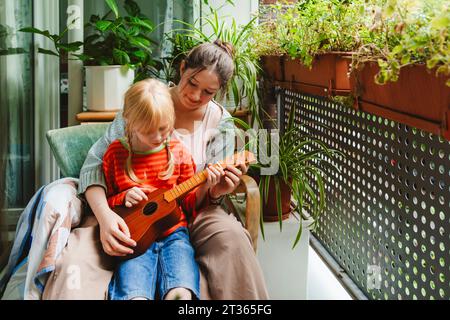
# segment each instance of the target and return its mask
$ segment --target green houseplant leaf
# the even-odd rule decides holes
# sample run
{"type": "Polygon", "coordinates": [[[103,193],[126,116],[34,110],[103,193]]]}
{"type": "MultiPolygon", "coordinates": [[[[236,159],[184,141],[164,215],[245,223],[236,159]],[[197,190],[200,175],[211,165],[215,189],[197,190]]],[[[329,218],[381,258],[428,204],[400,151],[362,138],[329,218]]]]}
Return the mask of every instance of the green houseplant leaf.
{"type": "Polygon", "coordinates": [[[116,18],[120,17],[119,16],[119,11],[117,3],[115,0],[105,0],[107,4],[115,15],[116,18]]]}

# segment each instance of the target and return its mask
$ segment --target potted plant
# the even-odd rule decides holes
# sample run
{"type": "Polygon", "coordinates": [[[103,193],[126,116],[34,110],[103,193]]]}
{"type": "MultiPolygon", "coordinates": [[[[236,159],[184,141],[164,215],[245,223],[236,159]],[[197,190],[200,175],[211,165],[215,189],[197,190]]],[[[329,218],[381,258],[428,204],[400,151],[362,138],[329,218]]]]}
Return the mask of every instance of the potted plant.
{"type": "Polygon", "coordinates": [[[277,4],[272,6],[272,15],[276,15],[276,20],[270,20],[260,25],[253,34],[253,43],[254,49],[261,57],[263,67],[267,75],[272,76],[279,86],[295,88],[307,93],[324,96],[341,95],[346,95],[350,93],[349,69],[352,61],[352,52],[359,47],[361,40],[364,35],[363,12],[366,2],[361,0],[351,1],[301,1],[287,7],[277,4]],[[281,60],[271,63],[281,54],[281,60]]]}
{"type": "Polygon", "coordinates": [[[111,10],[104,16],[92,15],[85,25],[85,32],[86,36],[83,42],[63,43],[63,38],[67,28],[58,35],[50,34],[48,30],[43,31],[35,28],[25,28],[20,31],[40,34],[52,40],[54,45],[54,50],[39,48],[40,53],[58,56],[71,53],[74,58],[82,60],[86,68],[87,106],[89,110],[100,111],[122,109],[124,93],[133,82],[145,78],[148,67],[153,65],[152,50],[153,41],[149,38],[154,28],[153,23],[141,13],[139,6],[132,0],[125,0],[124,5],[127,16],[119,16],[119,10],[115,0],[105,0],[111,10]],[[84,49],[83,53],[78,53],[82,47],[84,49]]]}
{"type": "Polygon", "coordinates": [[[284,69],[282,64],[283,62],[282,56],[287,53],[285,51],[281,46],[280,39],[282,33],[283,26],[272,20],[268,20],[252,29],[250,39],[251,51],[255,58],[259,60],[259,63],[263,72],[264,79],[271,81],[284,81],[284,69]]]}
{"type": "MultiPolygon", "coordinates": [[[[308,125],[304,123],[295,123],[294,118],[297,107],[293,106],[289,113],[286,129],[280,133],[278,139],[266,135],[261,137],[251,136],[246,146],[250,148],[256,148],[263,151],[258,154],[260,162],[251,166],[249,172],[259,184],[263,211],[261,217],[261,226],[263,235],[263,221],[279,221],[281,231],[283,220],[287,219],[293,210],[299,213],[301,221],[293,247],[297,244],[301,236],[304,217],[303,213],[307,212],[313,222],[310,227],[314,228],[325,206],[325,174],[322,166],[330,166],[338,170],[335,166],[333,160],[337,155],[343,155],[338,151],[330,148],[319,140],[311,138],[307,133],[308,125]],[[278,165],[274,172],[272,162],[268,163],[264,154],[273,156],[278,165]]],[[[250,127],[237,119],[233,120],[249,131],[250,127]]]]}
{"type": "Polygon", "coordinates": [[[271,29],[261,27],[262,35],[255,45],[256,51],[264,52],[265,45],[278,38],[278,44],[273,46],[277,52],[284,52],[284,57],[279,64],[282,70],[275,75],[277,85],[311,94],[320,95],[350,94],[356,108],[435,133],[450,138],[450,106],[449,77],[450,73],[449,36],[450,32],[449,5],[443,0],[420,1],[390,0],[338,1],[334,2],[318,0],[316,1],[301,1],[285,10],[279,5],[273,7],[277,15],[275,27],[271,29]],[[423,94],[424,88],[428,88],[427,94],[423,94]],[[271,39],[264,43],[264,37],[271,39]]]}
{"type": "Polygon", "coordinates": [[[355,107],[364,111],[369,112],[437,134],[450,138],[450,53],[449,48],[450,26],[450,7],[442,0],[433,0],[426,2],[416,2],[414,7],[402,0],[393,0],[383,7],[378,8],[379,13],[376,28],[372,31],[381,35],[378,42],[364,44],[355,55],[352,70],[351,82],[356,101],[355,107]]]}

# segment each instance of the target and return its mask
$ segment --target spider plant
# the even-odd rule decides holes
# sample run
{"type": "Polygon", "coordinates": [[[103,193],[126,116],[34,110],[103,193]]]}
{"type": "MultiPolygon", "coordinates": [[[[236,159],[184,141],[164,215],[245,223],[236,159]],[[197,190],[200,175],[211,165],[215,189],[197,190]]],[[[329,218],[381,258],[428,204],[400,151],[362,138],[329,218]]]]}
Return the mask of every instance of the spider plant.
{"type": "MultiPolygon", "coordinates": [[[[261,136],[250,136],[251,141],[244,146],[248,147],[252,144],[257,146],[257,151],[266,148],[267,154],[278,149],[278,171],[271,175],[261,175],[262,169],[267,166],[260,163],[251,166],[251,170],[260,176],[259,186],[261,195],[261,209],[266,205],[269,198],[270,183],[274,185],[276,196],[276,203],[280,232],[282,228],[282,215],[281,190],[280,185],[283,183],[289,186],[291,193],[291,199],[294,204],[294,211],[298,211],[300,218],[299,229],[292,248],[296,246],[301,237],[304,218],[303,211],[305,211],[312,217],[313,221],[309,227],[315,228],[324,209],[326,196],[325,191],[326,178],[324,168],[329,166],[334,170],[339,171],[333,160],[339,155],[343,155],[340,151],[329,148],[326,144],[308,134],[311,128],[308,123],[295,123],[294,118],[296,110],[295,104],[290,110],[287,127],[279,136],[278,143],[269,135],[261,140],[261,136]]],[[[235,117],[234,121],[249,131],[250,127],[235,117]]],[[[261,217],[261,230],[264,238],[263,221],[261,217]]]]}

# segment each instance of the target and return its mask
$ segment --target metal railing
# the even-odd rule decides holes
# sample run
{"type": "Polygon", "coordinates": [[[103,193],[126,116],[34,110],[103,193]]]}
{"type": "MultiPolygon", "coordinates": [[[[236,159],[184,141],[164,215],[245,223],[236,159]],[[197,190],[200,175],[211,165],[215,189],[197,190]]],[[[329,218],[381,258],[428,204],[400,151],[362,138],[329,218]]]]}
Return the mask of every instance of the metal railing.
{"type": "Polygon", "coordinates": [[[285,126],[292,106],[296,105],[295,121],[309,123],[303,133],[322,140],[332,148],[340,150],[346,156],[337,160],[340,173],[324,168],[327,174],[327,206],[317,229],[313,233],[320,243],[364,294],[370,299],[450,299],[450,143],[435,135],[373,115],[358,111],[325,98],[308,95],[284,89],[277,89],[281,127],[285,126]]]}

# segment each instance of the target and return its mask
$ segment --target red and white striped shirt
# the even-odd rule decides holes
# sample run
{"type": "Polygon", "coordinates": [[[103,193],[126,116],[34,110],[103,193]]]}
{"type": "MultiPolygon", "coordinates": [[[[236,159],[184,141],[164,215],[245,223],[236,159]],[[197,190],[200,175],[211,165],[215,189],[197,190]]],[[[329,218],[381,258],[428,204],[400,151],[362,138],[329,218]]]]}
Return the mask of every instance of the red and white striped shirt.
{"type": "MultiPolygon", "coordinates": [[[[169,146],[172,153],[174,162],[174,168],[173,175],[167,180],[162,180],[158,178],[159,173],[167,169],[168,158],[167,151],[165,146],[161,148],[147,152],[133,152],[132,157],[132,167],[135,174],[138,178],[145,181],[145,183],[138,183],[132,180],[126,172],[126,163],[129,153],[129,147],[125,139],[119,139],[110,144],[103,158],[103,167],[107,188],[107,195],[108,203],[111,209],[117,206],[124,205],[125,195],[130,188],[137,187],[149,189],[153,191],[157,189],[170,189],[190,178],[195,174],[196,167],[191,155],[179,140],[171,138],[169,146]]],[[[168,230],[163,236],[167,236],[181,226],[187,226],[185,213],[193,219],[196,215],[195,204],[196,200],[195,193],[197,187],[185,196],[182,203],[184,209],[179,223],[168,230]]]]}

